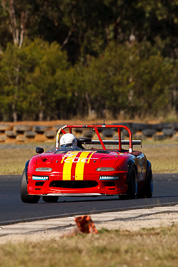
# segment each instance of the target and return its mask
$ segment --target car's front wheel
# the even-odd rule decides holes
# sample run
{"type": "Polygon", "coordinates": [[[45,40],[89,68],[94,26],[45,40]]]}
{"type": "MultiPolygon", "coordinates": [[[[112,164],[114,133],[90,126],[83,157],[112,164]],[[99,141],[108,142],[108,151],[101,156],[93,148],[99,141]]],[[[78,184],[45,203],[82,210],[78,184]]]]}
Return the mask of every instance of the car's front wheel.
{"type": "Polygon", "coordinates": [[[27,203],[37,203],[39,201],[40,197],[38,196],[29,195],[27,189],[27,183],[25,170],[24,169],[21,179],[21,183],[20,190],[21,198],[22,202],[27,203]]]}
{"type": "Polygon", "coordinates": [[[143,193],[144,197],[149,198],[153,197],[152,196],[153,190],[153,180],[152,171],[151,166],[147,172],[146,181],[144,187],[144,191],[143,193]]]}
{"type": "Polygon", "coordinates": [[[121,199],[133,199],[137,197],[138,191],[137,173],[135,167],[133,166],[130,171],[128,177],[128,189],[126,195],[122,195],[118,197],[121,199]]]}

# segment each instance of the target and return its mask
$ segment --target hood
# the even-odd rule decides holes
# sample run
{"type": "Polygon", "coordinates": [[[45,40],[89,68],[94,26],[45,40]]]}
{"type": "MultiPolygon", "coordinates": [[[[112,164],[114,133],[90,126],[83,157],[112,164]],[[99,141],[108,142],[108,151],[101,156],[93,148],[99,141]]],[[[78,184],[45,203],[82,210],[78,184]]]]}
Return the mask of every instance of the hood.
{"type": "Polygon", "coordinates": [[[83,176],[84,174],[88,175],[96,173],[96,169],[99,167],[115,167],[118,160],[120,156],[117,152],[97,151],[75,150],[77,151],[60,151],[53,153],[44,153],[40,155],[35,156],[30,162],[31,170],[33,172],[38,168],[43,168],[47,167],[52,169],[53,174],[61,173],[63,177],[68,177],[73,174],[77,177],[83,176]]]}
{"type": "Polygon", "coordinates": [[[73,151],[58,151],[54,153],[42,153],[44,154],[33,156],[36,160],[36,164],[40,164],[44,165],[52,163],[62,163],[60,164],[67,163],[76,163],[80,162],[87,163],[94,163],[109,164],[109,162],[116,163],[120,157],[120,154],[116,152],[103,151],[97,150],[99,151],[87,150],[89,151],[83,150],[77,150],[73,151]]]}
{"type": "Polygon", "coordinates": [[[36,156],[36,164],[40,164],[45,163],[47,164],[52,163],[53,159],[53,156],[45,155],[46,154],[42,155],[36,156]]]}

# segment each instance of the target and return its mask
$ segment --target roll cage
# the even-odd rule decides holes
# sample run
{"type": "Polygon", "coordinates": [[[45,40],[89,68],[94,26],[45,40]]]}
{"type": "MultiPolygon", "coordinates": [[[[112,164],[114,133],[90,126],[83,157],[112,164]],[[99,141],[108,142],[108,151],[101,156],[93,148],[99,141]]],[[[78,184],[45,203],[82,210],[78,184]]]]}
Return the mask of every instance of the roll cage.
{"type": "Polygon", "coordinates": [[[65,125],[62,127],[57,131],[56,140],[56,150],[60,149],[59,148],[59,146],[60,134],[64,134],[68,132],[71,133],[73,129],[80,128],[84,129],[88,128],[92,128],[95,132],[98,138],[98,140],[93,140],[86,138],[84,141],[83,139],[83,143],[88,144],[101,144],[103,150],[106,150],[105,144],[118,144],[120,152],[122,149],[122,145],[129,145],[129,152],[132,153],[133,151],[133,145],[141,145],[141,140],[132,140],[132,135],[131,130],[127,127],[123,125],[112,125],[99,124],[95,125],[65,125]],[[99,128],[105,129],[103,128],[108,128],[117,129],[118,135],[118,140],[102,140],[98,129],[101,129],[99,128]],[[129,140],[121,140],[121,130],[123,129],[127,130],[127,131],[129,135],[129,140]],[[68,129],[68,131],[65,130],[68,129]]]}

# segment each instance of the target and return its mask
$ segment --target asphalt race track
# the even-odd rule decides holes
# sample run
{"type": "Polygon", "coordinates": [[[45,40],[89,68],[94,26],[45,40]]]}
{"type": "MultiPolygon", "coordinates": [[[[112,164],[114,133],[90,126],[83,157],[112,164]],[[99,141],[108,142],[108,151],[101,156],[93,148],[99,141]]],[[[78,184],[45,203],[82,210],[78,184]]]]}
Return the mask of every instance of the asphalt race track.
{"type": "Polygon", "coordinates": [[[178,174],[154,174],[154,193],[152,198],[148,199],[119,200],[118,196],[114,197],[60,197],[57,203],[45,203],[41,198],[38,204],[26,204],[21,202],[20,195],[20,176],[0,176],[0,225],[8,224],[17,222],[37,220],[40,219],[60,217],[70,216],[93,213],[111,211],[115,211],[133,209],[147,207],[159,206],[172,205],[178,204],[178,174]]]}

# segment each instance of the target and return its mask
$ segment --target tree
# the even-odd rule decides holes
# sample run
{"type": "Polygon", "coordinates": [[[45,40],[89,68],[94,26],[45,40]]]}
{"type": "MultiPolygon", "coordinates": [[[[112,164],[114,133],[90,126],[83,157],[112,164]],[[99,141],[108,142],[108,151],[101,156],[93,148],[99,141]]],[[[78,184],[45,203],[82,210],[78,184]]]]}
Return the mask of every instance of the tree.
{"type": "Polygon", "coordinates": [[[28,17],[29,12],[28,7],[28,2],[30,1],[23,0],[23,3],[22,1],[14,0],[1,0],[1,4],[4,10],[8,15],[9,19],[9,29],[12,35],[14,45],[20,47],[22,47],[26,30],[26,28],[28,17]]]}
{"type": "Polygon", "coordinates": [[[169,107],[170,95],[170,91],[171,85],[173,81],[173,74],[172,76],[173,69],[173,65],[165,60],[159,55],[152,55],[147,59],[141,59],[140,57],[137,67],[135,67],[133,77],[134,81],[133,88],[133,97],[132,102],[135,112],[138,116],[143,118],[148,115],[154,115],[152,116],[161,115],[165,115],[170,111],[169,107]]]}
{"type": "Polygon", "coordinates": [[[36,41],[30,43],[26,48],[27,56],[32,65],[31,69],[27,76],[26,80],[27,84],[26,89],[28,93],[28,97],[29,101],[26,101],[26,107],[28,111],[31,105],[35,108],[39,120],[54,118],[56,118],[57,110],[55,110],[56,106],[57,99],[59,98],[58,94],[60,95],[61,93],[65,94],[65,86],[59,88],[59,83],[56,78],[61,72],[61,77],[65,75],[65,71],[68,69],[69,65],[67,62],[67,57],[65,52],[62,52],[60,47],[57,43],[53,43],[49,45],[48,43],[38,39],[34,40],[36,41]],[[33,67],[33,61],[37,62],[33,67]],[[30,57],[33,55],[32,59],[30,57]]]}
{"type": "Polygon", "coordinates": [[[1,97],[3,97],[2,104],[4,108],[3,108],[6,112],[10,113],[9,111],[13,112],[12,113],[12,118],[10,116],[9,119],[14,119],[12,120],[16,122],[18,118],[18,114],[21,112],[20,107],[20,98],[22,90],[22,85],[24,81],[25,77],[25,72],[26,70],[24,65],[25,65],[23,54],[23,51],[21,50],[17,47],[9,43],[4,53],[1,55],[0,68],[1,92],[2,93],[1,97]]]}
{"type": "Polygon", "coordinates": [[[50,45],[42,40],[36,39],[34,42],[26,41],[21,49],[11,44],[8,45],[7,48],[1,56],[0,65],[0,86],[2,101],[2,110],[6,111],[6,115],[12,112],[12,117],[9,115],[9,119],[14,121],[25,118],[38,119],[40,120],[56,116],[57,111],[55,111],[56,103],[55,95],[60,94],[60,90],[63,90],[63,94],[65,94],[65,87],[58,89],[58,85],[56,77],[56,73],[60,71],[62,73],[61,76],[65,76],[64,73],[68,68],[67,57],[65,53],[61,51],[60,47],[57,43],[53,43],[50,45]]]}
{"type": "Polygon", "coordinates": [[[85,68],[83,82],[83,93],[79,96],[83,95],[88,106],[88,110],[95,110],[100,117],[104,116],[103,112],[106,108],[112,115],[115,119],[121,112],[128,116],[134,118],[137,114],[140,118],[149,115],[164,114],[164,111],[168,111],[168,104],[170,101],[170,89],[173,82],[173,65],[162,57],[157,51],[146,43],[140,44],[136,44],[133,46],[118,45],[115,43],[109,45],[101,57],[97,59],[93,59],[89,62],[89,66],[85,68]]]}
{"type": "Polygon", "coordinates": [[[177,69],[178,41],[177,36],[178,22],[177,18],[178,8],[178,0],[169,1],[161,0],[156,1],[136,0],[95,0],[91,1],[75,0],[38,0],[34,1],[26,0],[0,0],[0,96],[2,103],[0,109],[2,115],[14,120],[25,118],[39,119],[48,118],[68,118],[73,115],[90,115],[94,112],[101,117],[105,116],[105,110],[115,117],[122,112],[130,117],[138,115],[143,116],[150,113],[155,114],[166,107],[177,112],[177,69]]]}

